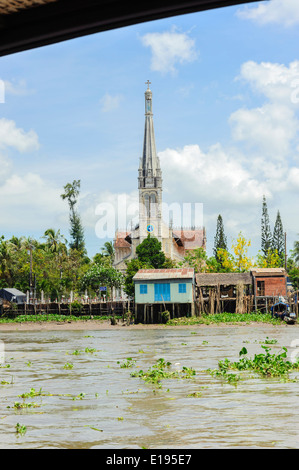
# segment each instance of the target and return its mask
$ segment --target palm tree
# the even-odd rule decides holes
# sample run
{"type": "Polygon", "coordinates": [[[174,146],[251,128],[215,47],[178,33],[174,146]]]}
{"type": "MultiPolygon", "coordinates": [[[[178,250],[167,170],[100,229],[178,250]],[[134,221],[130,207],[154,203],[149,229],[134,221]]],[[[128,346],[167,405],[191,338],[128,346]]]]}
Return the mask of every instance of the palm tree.
{"type": "Polygon", "coordinates": [[[114,260],[115,254],[114,245],[113,247],[113,242],[105,242],[103,247],[102,248],[102,252],[104,256],[109,256],[112,263],[114,260]]]}
{"type": "Polygon", "coordinates": [[[65,245],[66,241],[64,236],[60,234],[60,230],[55,231],[55,229],[51,228],[50,228],[45,231],[43,238],[46,239],[46,246],[50,252],[54,253],[58,253],[66,250],[66,246],[65,245]]]}
{"type": "Polygon", "coordinates": [[[295,241],[294,244],[294,249],[292,251],[292,255],[294,260],[298,265],[299,263],[299,241],[295,241]]]}

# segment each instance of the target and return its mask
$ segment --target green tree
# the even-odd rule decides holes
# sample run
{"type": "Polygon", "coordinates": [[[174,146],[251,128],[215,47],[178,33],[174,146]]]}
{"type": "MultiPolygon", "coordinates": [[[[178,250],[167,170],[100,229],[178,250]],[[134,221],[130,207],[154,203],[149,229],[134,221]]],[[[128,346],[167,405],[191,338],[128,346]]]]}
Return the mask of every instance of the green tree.
{"type": "Polygon", "coordinates": [[[205,251],[202,247],[199,247],[188,251],[184,258],[184,261],[177,263],[181,266],[185,266],[190,267],[194,269],[196,273],[203,272],[217,272],[220,270],[221,266],[214,257],[208,257],[205,251]]]}
{"type": "Polygon", "coordinates": [[[165,255],[161,248],[161,244],[156,237],[152,237],[149,235],[143,242],[137,246],[136,250],[137,258],[133,259],[125,264],[127,265],[125,280],[124,281],[124,289],[127,295],[134,298],[134,283],[133,278],[139,269],[152,269],[169,268],[174,266],[174,263],[168,258],[165,255]]]}
{"type": "Polygon", "coordinates": [[[142,262],[138,259],[135,258],[128,262],[126,262],[127,267],[124,282],[124,290],[126,294],[130,297],[134,297],[135,293],[134,290],[134,283],[133,279],[134,275],[138,272],[139,269],[150,269],[153,267],[152,266],[142,262]]]}
{"type": "Polygon", "coordinates": [[[142,243],[137,246],[136,251],[137,256],[141,263],[146,264],[150,266],[155,269],[163,268],[166,261],[165,253],[162,251],[162,247],[161,242],[159,242],[157,238],[151,237],[149,233],[148,236],[142,243]]]}
{"type": "Polygon", "coordinates": [[[242,234],[242,232],[240,232],[237,239],[236,243],[232,245],[232,247],[234,254],[235,267],[235,271],[240,272],[245,272],[249,270],[253,265],[253,261],[252,260],[248,255],[248,249],[251,245],[251,240],[247,241],[245,238],[242,234]]]}
{"type": "Polygon", "coordinates": [[[102,248],[102,254],[106,257],[110,257],[112,263],[113,263],[115,256],[115,250],[112,242],[106,241],[108,242],[105,242],[103,247],[102,248]]]}
{"type": "Polygon", "coordinates": [[[271,233],[269,217],[268,212],[266,200],[265,196],[263,196],[262,208],[261,229],[261,250],[265,257],[266,255],[267,257],[268,250],[271,249],[272,245],[272,237],[271,233]]]}
{"type": "Polygon", "coordinates": [[[217,220],[216,234],[214,240],[214,251],[213,249],[215,259],[219,262],[220,262],[220,258],[218,254],[218,250],[222,249],[223,250],[227,250],[227,239],[224,232],[224,228],[222,216],[219,213],[217,220]]]}
{"type": "Polygon", "coordinates": [[[249,270],[253,266],[253,262],[252,258],[248,256],[248,249],[251,245],[251,240],[247,241],[240,231],[236,241],[232,245],[232,253],[230,253],[226,250],[220,249],[218,251],[218,255],[220,259],[221,267],[222,267],[221,271],[228,272],[245,272],[249,270]]]}
{"type": "Polygon", "coordinates": [[[76,206],[80,190],[80,180],[74,180],[73,183],[67,183],[64,187],[64,193],[60,195],[63,200],[67,199],[69,205],[70,211],[70,232],[71,240],[70,245],[71,249],[75,249],[82,252],[86,251],[85,249],[84,232],[80,217],[76,209],[76,206]]]}
{"type": "Polygon", "coordinates": [[[285,240],[282,221],[281,218],[280,213],[278,210],[276,220],[273,232],[272,243],[272,250],[274,251],[276,250],[281,261],[280,266],[284,266],[285,250],[285,240]]]}
{"type": "Polygon", "coordinates": [[[294,259],[295,263],[299,266],[299,241],[295,241],[294,244],[294,249],[291,251],[292,255],[291,257],[294,259]]]}
{"type": "Polygon", "coordinates": [[[290,278],[292,285],[295,290],[299,290],[299,267],[294,258],[290,257],[287,262],[287,267],[288,277],[290,278]]]}
{"type": "Polygon", "coordinates": [[[111,266],[106,266],[97,264],[93,264],[87,271],[84,275],[81,280],[81,288],[84,289],[91,288],[95,292],[101,293],[99,290],[100,286],[107,286],[111,289],[114,287],[119,288],[123,283],[123,276],[121,273],[111,266]]]}
{"type": "Polygon", "coordinates": [[[261,268],[273,268],[280,267],[282,266],[281,262],[281,258],[278,253],[277,250],[269,249],[266,257],[265,255],[264,255],[259,252],[257,258],[257,266],[261,268]]]}
{"type": "Polygon", "coordinates": [[[55,231],[55,229],[51,228],[46,230],[43,237],[42,238],[46,240],[46,249],[47,249],[53,253],[58,253],[64,251],[65,253],[66,249],[66,244],[65,246],[66,241],[63,235],[61,235],[60,230],[55,231]]]}

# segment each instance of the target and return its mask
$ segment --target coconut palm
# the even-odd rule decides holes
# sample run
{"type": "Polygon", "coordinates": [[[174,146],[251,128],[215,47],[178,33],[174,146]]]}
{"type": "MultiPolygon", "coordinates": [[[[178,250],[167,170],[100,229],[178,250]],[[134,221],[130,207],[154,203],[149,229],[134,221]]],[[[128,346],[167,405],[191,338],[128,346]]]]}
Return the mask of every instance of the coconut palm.
{"type": "Polygon", "coordinates": [[[294,244],[294,249],[292,251],[292,256],[294,260],[298,265],[299,263],[299,241],[295,241],[294,244]]]}
{"type": "Polygon", "coordinates": [[[49,251],[53,253],[57,253],[62,252],[66,250],[66,245],[65,247],[66,240],[64,236],[60,233],[60,230],[55,231],[55,229],[51,228],[50,228],[45,231],[43,238],[46,239],[46,246],[49,251]]]}
{"type": "Polygon", "coordinates": [[[112,263],[114,260],[115,254],[114,245],[113,247],[113,242],[105,242],[103,247],[102,248],[102,254],[105,256],[109,256],[112,263]]]}

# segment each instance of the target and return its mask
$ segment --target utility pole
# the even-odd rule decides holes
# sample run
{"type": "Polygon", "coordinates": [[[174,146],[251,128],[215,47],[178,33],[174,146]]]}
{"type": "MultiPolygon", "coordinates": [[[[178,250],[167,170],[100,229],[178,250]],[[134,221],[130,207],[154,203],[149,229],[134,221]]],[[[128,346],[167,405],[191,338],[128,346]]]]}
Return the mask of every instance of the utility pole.
{"type": "Polygon", "coordinates": [[[287,235],[285,231],[285,270],[287,270],[287,254],[286,243],[286,239],[287,235]]]}
{"type": "Polygon", "coordinates": [[[30,243],[29,247],[30,261],[30,266],[29,283],[29,303],[31,298],[32,300],[33,292],[33,286],[32,265],[32,249],[33,247],[30,243]]]}

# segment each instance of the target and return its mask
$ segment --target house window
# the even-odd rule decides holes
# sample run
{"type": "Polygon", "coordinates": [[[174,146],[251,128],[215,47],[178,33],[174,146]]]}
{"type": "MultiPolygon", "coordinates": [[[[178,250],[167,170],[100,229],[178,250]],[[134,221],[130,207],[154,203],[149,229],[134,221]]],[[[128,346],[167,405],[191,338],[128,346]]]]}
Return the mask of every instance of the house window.
{"type": "Polygon", "coordinates": [[[159,284],[155,284],[155,301],[170,301],[170,284],[168,283],[163,283],[159,284]]]}
{"type": "Polygon", "coordinates": [[[140,294],[147,294],[147,284],[140,284],[140,294]]]}
{"type": "Polygon", "coordinates": [[[181,284],[181,282],[178,286],[178,289],[179,293],[186,293],[186,284],[181,284]]]}
{"type": "Polygon", "coordinates": [[[257,281],[257,295],[260,296],[264,296],[265,294],[265,281],[257,281]]]}

